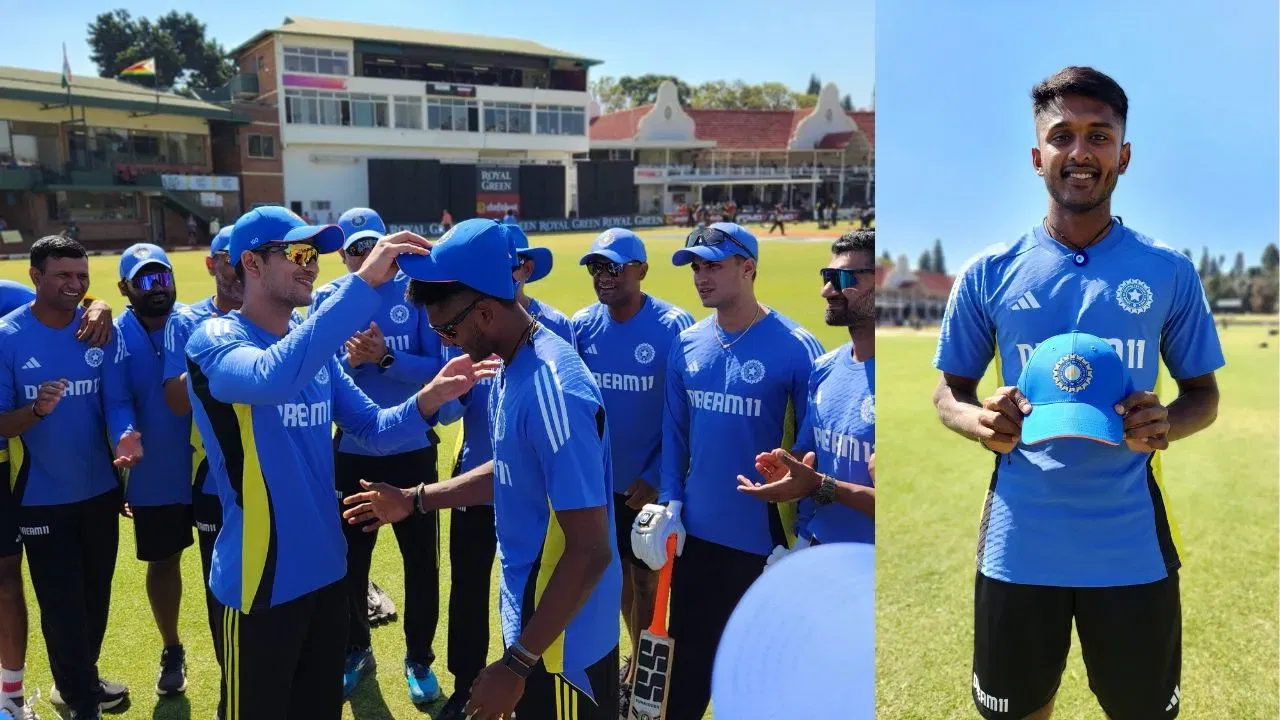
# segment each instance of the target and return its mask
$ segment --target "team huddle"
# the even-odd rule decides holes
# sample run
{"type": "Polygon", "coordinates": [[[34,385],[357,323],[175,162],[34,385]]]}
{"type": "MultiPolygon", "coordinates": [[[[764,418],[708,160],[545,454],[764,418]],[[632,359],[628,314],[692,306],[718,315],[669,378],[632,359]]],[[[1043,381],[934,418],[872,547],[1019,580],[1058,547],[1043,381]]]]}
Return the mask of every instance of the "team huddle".
{"type": "Polygon", "coordinates": [[[8,438],[0,510],[0,655],[4,711],[17,718],[37,717],[22,682],[28,626],[19,562],[25,547],[55,685],[51,699],[77,718],[94,718],[125,700],[129,689],[98,672],[123,514],[131,519],[162,646],[157,694],[183,693],[188,669],[178,626],[181,554],[199,538],[210,636],[222,674],[218,718],[339,718],[344,700],[376,666],[365,604],[376,530],[391,523],[404,561],[404,675],[410,699],[421,706],[442,699],[434,651],[441,606],[437,510],[450,510],[446,667],[456,687],[436,718],[628,718],[640,661],[620,656],[621,616],[632,648],[653,619],[662,568],[670,571],[670,635],[681,647],[659,696],[669,719],[700,718],[709,706],[716,648],[733,608],[758,576],[785,555],[819,543],[874,543],[874,230],[851,231],[835,241],[819,285],[829,326],[847,327],[851,341],[829,352],[806,329],[755,298],[760,245],[746,228],[727,222],[694,229],[671,262],[690,266],[700,301],[715,312],[703,320],[642,290],[649,260],[641,237],[616,227],[600,234],[581,258],[599,302],[568,316],[527,294],[554,266],[550,249],[531,246],[520,226],[481,219],[462,221],[434,242],[406,232],[389,234],[376,211],[352,208],[334,225],[312,226],[283,208],[260,206],[217,234],[205,260],[214,292],[194,305],[178,304],[173,265],[159,246],[135,244],[120,259],[118,288],[129,304],[119,317],[91,297],[86,250],[65,236],[43,237],[30,250],[32,289],[0,283],[0,435],[8,438]],[[337,252],[349,272],[315,289],[320,255],[337,252]],[[498,612],[504,653],[489,663],[489,618],[498,612]],[[438,427],[461,423],[457,446],[441,449],[438,427]],[[499,562],[498,608],[490,608],[493,561],[499,562]],[[436,477],[441,451],[451,460],[451,479],[436,477]]]}

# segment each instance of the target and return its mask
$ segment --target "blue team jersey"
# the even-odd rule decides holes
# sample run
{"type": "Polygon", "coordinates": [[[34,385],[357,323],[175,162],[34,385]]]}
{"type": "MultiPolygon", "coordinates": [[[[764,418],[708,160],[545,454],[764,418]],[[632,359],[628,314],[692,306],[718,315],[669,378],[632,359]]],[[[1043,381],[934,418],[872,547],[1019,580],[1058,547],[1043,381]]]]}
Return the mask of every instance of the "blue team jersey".
{"type": "MultiPolygon", "coordinates": [[[[456,474],[469,471],[493,459],[493,450],[490,435],[488,398],[494,378],[485,378],[478,381],[464,399],[462,416],[463,426],[458,442],[456,474]]],[[[572,345],[574,341],[571,323],[566,316],[555,308],[530,298],[529,313],[545,327],[572,345]]],[[[461,348],[451,346],[446,349],[446,362],[462,353],[461,348]]]]}
{"type": "Polygon", "coordinates": [[[618,645],[621,589],[621,570],[613,525],[612,467],[603,397],[573,347],[545,328],[540,328],[497,377],[489,397],[494,456],[495,523],[501,571],[500,608],[505,645],[513,644],[536,608],[564,549],[564,538],[554,513],[601,506],[607,510],[612,560],[606,572],[561,636],[544,652],[542,660],[549,672],[562,673],[580,689],[591,691],[584,671],[618,645]]]}
{"type": "MultiPolygon", "coordinates": [[[[1074,265],[1071,252],[1037,227],[1010,246],[991,247],[971,260],[956,280],[942,324],[934,364],[941,372],[980,379],[994,357],[1000,384],[1013,386],[1036,345],[1054,335],[1081,330],[1104,338],[1124,360],[1137,390],[1157,390],[1161,359],[1176,380],[1212,373],[1225,364],[1208,302],[1194,266],[1183,254],[1117,223],[1102,241],[1089,248],[1085,266],[1074,265]]],[[[1162,483],[1159,454],[1144,454],[1080,438],[1060,438],[1030,447],[1021,445],[998,459],[982,518],[978,552],[978,571],[991,578],[1014,583],[1078,587],[1132,585],[1158,581],[1180,566],[1179,539],[1162,483]]]]}
{"type": "Polygon", "coordinates": [[[744,334],[725,341],[713,314],[682,332],[672,347],[668,361],[663,429],[660,501],[683,500],[682,520],[689,535],[746,552],[767,556],[775,545],[789,546],[795,531],[796,503],[764,503],[737,490],[737,476],[755,477],[755,456],[761,452],[793,447],[806,413],[809,377],[815,360],[823,352],[820,342],[804,328],[772,309],[744,334]]]}
{"type": "Polygon", "coordinates": [[[611,425],[612,460],[614,471],[614,493],[622,493],[638,478],[655,488],[660,486],[660,453],[666,365],[671,345],[679,334],[695,322],[689,313],[658,298],[648,296],[637,314],[623,323],[615,322],[605,305],[597,303],[577,312],[572,320],[577,349],[602,392],[610,416],[619,420],[611,425]]]}
{"type": "Polygon", "coordinates": [[[7,315],[22,306],[30,303],[35,300],[36,295],[34,290],[17,282],[9,280],[0,280],[0,317],[7,315]]]}
{"type": "Polygon", "coordinates": [[[342,579],[346,572],[346,547],[334,484],[332,424],[355,436],[376,451],[397,447],[410,437],[427,433],[427,426],[412,398],[392,409],[381,409],[367,398],[342,369],[332,349],[359,329],[366,327],[381,303],[379,294],[361,279],[343,286],[301,325],[291,323],[289,333],[282,339],[249,322],[237,311],[206,321],[195,330],[187,344],[190,395],[195,422],[203,438],[223,509],[223,524],[214,548],[210,588],[221,603],[247,613],[275,606],[342,579]]]}
{"type": "Polygon", "coordinates": [[[113,463],[114,448],[121,435],[136,425],[127,389],[123,363],[127,352],[116,334],[105,348],[91,347],[75,338],[84,310],[78,307],[71,323],[61,329],[50,328],[37,319],[28,304],[0,319],[0,413],[16,410],[35,401],[40,384],[65,378],[70,384],[52,412],[10,443],[14,496],[23,507],[68,504],[95,497],[120,485],[113,463]]]}
{"type": "MultiPolygon", "coordinates": [[[[125,366],[128,392],[132,402],[144,448],[144,458],[127,472],[126,498],[131,505],[140,507],[191,503],[191,482],[193,455],[190,415],[176,416],[165,401],[163,389],[165,353],[168,322],[159,330],[147,331],[131,308],[127,308],[114,322],[116,332],[128,351],[125,366]]],[[[172,312],[178,312],[184,307],[177,303],[172,312]]]]}
{"type": "MultiPolygon", "coordinates": [[[[807,410],[795,449],[801,458],[808,451],[817,455],[816,470],[837,480],[873,488],[869,472],[869,459],[875,447],[875,358],[857,363],[852,356],[852,343],[847,343],[818,359],[809,380],[807,410]]],[[[834,502],[821,508],[806,497],[799,505],[803,535],[822,543],[857,542],[875,544],[875,525],[873,516],[834,502]]]]}
{"type": "MultiPolygon", "coordinates": [[[[335,350],[343,367],[366,395],[380,406],[391,406],[402,402],[416,393],[438,373],[443,364],[442,346],[438,335],[431,329],[426,312],[405,300],[409,277],[400,272],[393,280],[376,288],[382,303],[373,319],[378,325],[395,360],[389,369],[383,370],[373,363],[367,362],[353,368],[348,362],[344,344],[340,344],[335,350]]],[[[387,453],[375,453],[352,436],[343,434],[338,446],[338,451],[360,455],[395,454],[419,450],[432,444],[426,433],[419,437],[406,439],[405,444],[387,453]]],[[[311,312],[329,297],[355,276],[348,274],[320,288],[315,292],[311,312]]]]}

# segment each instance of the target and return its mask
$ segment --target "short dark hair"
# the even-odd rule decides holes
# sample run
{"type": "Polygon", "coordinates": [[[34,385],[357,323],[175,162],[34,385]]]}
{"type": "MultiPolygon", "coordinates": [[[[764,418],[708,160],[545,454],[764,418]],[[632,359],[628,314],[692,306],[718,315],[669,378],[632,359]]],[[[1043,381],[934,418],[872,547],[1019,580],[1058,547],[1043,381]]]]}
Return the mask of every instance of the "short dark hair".
{"type": "Polygon", "coordinates": [[[48,258],[87,258],[87,253],[83,245],[77,241],[64,235],[50,235],[38,239],[32,246],[30,252],[30,266],[43,272],[48,258]]]}
{"type": "Polygon", "coordinates": [[[1079,96],[1089,98],[1108,105],[1115,113],[1123,125],[1127,123],[1128,99],[1120,85],[1111,77],[1091,67],[1083,66],[1069,66],[1060,70],[1035,86],[1031,92],[1033,103],[1033,115],[1037,118],[1059,100],[1067,96],[1079,96]]]}
{"type": "Polygon", "coordinates": [[[840,255],[857,251],[865,251],[874,254],[875,250],[875,229],[870,229],[848,230],[834,242],[831,249],[832,255],[840,255]]]}
{"type": "Polygon", "coordinates": [[[467,292],[475,293],[479,297],[491,299],[507,307],[514,305],[516,301],[499,298],[477,291],[459,282],[428,282],[416,280],[410,280],[405,295],[407,301],[418,307],[422,307],[443,303],[462,293],[467,292]]]}

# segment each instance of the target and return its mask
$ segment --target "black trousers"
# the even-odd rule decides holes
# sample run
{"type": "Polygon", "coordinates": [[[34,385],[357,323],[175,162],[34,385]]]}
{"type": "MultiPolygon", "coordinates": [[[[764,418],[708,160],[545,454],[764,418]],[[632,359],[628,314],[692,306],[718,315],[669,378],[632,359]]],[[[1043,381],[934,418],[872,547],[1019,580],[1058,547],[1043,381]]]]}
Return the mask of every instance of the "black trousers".
{"type": "MultiPolygon", "coordinates": [[[[197,486],[193,493],[193,512],[201,558],[203,575],[208,624],[211,634],[215,655],[220,671],[225,669],[223,653],[225,645],[222,634],[224,609],[210,590],[209,584],[214,546],[221,526],[222,518],[221,502],[218,496],[206,494],[197,486]]],[[[220,698],[225,698],[225,672],[220,672],[221,679],[220,698]]],[[[225,718],[225,707],[220,699],[217,718],[225,718]]]]}
{"type": "MultiPolygon", "coordinates": [[[[439,615],[439,569],[438,552],[439,538],[437,512],[424,515],[414,515],[392,526],[403,560],[405,591],[403,622],[407,651],[406,659],[430,665],[435,659],[433,647],[439,615]]],[[[434,444],[424,449],[388,456],[367,456],[335,452],[336,487],[343,497],[362,492],[359,481],[382,482],[408,489],[422,483],[434,483],[437,479],[437,450],[434,444]]],[[[349,623],[348,648],[371,648],[367,592],[372,557],[378,533],[365,533],[361,527],[344,522],[343,528],[347,543],[347,588],[349,623]]],[[[342,438],[339,431],[334,445],[342,438]]]]}
{"type": "Polygon", "coordinates": [[[224,697],[227,720],[338,720],[343,715],[342,680],[346,650],[347,604],[344,581],[340,581],[271,608],[246,614],[232,608],[224,608],[224,697]]]}
{"type": "Polygon", "coordinates": [[[455,688],[465,696],[479,673],[486,665],[489,642],[490,595],[492,571],[496,553],[496,537],[493,505],[452,509],[449,549],[451,579],[448,622],[448,669],[455,679],[455,688]]]}
{"type": "MultiPolygon", "coordinates": [[[[548,673],[540,662],[527,679],[524,693],[516,706],[516,714],[519,720],[616,720],[618,713],[618,669],[620,664],[619,649],[615,646],[608,654],[586,669],[587,678],[591,686],[590,691],[594,699],[583,692],[587,688],[576,688],[559,674],[548,673]]],[[[669,715],[673,720],[677,720],[677,716],[669,715]]]]}
{"type": "Polygon", "coordinates": [[[763,572],[766,558],[696,538],[690,535],[686,539],[683,553],[674,563],[671,583],[669,633],[676,642],[676,650],[672,661],[668,715],[673,720],[702,718],[710,702],[712,669],[720,638],[732,612],[749,587],[763,572]]]}
{"type": "Polygon", "coordinates": [[[100,702],[101,690],[97,665],[108,622],[111,588],[119,542],[119,516],[123,496],[118,488],[90,499],[65,505],[20,507],[19,527],[27,553],[31,580],[40,610],[42,627],[55,685],[71,710],[93,714],[100,702]]]}

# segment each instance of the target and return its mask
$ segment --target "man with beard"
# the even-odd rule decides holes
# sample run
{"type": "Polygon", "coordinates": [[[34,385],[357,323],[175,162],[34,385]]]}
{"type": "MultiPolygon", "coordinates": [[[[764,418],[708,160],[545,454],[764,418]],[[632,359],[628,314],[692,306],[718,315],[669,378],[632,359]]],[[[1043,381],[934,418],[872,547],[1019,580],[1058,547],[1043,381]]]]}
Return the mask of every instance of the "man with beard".
{"type": "Polygon", "coordinates": [[[89,346],[78,338],[78,327],[84,312],[80,305],[90,285],[87,253],[79,243],[63,236],[47,236],[32,244],[30,275],[37,294],[35,301],[9,314],[0,324],[0,436],[19,439],[12,490],[30,571],[55,684],[52,700],[70,707],[72,718],[92,718],[125,700],[128,688],[99,678],[97,664],[106,629],[118,541],[118,515],[123,503],[116,468],[133,466],[142,456],[142,445],[125,386],[122,361],[125,352],[118,336],[105,348],[89,346]]]}
{"type": "Polygon", "coordinates": [[[716,312],[683,332],[673,344],[667,363],[659,503],[645,506],[632,527],[633,552],[652,569],[659,570],[667,561],[666,538],[673,533],[679,537],[670,596],[670,635],[680,647],[670,683],[669,712],[672,718],[698,718],[705,712],[710,696],[711,670],[720,635],[737,601],[763,570],[774,546],[791,546],[795,523],[795,503],[763,504],[736,491],[736,476],[752,471],[759,448],[792,447],[806,414],[808,381],[816,358],[823,353],[819,340],[795,322],[757,301],[754,284],[759,260],[757,239],[746,229],[733,223],[717,223],[690,233],[684,248],[673,254],[674,265],[692,265],[694,282],[703,304],[716,312]]]}
{"type": "Polygon", "coordinates": [[[501,659],[482,670],[471,687],[463,715],[478,718],[520,717],[614,720],[616,713],[621,576],[613,524],[612,468],[603,396],[572,347],[540,324],[516,299],[513,277],[517,227],[483,219],[462,221],[424,257],[402,257],[401,266],[412,279],[409,298],[426,309],[438,334],[476,359],[499,355],[504,364],[489,393],[493,460],[451,480],[406,490],[390,485],[361,482],[369,491],[343,500],[350,508],[344,515],[350,523],[373,521],[371,528],[446,507],[471,507],[493,502],[501,571],[501,616],[505,651],[501,659]]]}
{"type": "Polygon", "coordinates": [[[179,637],[178,624],[182,592],[181,553],[192,544],[192,450],[188,415],[177,416],[165,401],[162,381],[167,320],[175,306],[176,288],[172,265],[161,247],[144,243],[131,246],[121,255],[119,290],[130,304],[116,321],[116,329],[126,353],[123,361],[128,380],[128,392],[137,416],[140,431],[147,437],[148,455],[128,472],[125,495],[134,521],[137,559],[147,563],[146,589],[163,645],[156,691],[161,697],[184,692],[186,687],[185,651],[179,637]]]}
{"type": "MultiPolygon", "coordinates": [[[[1049,718],[1076,626],[1093,693],[1109,718],[1174,718],[1180,709],[1181,617],[1178,570],[1183,552],[1162,483],[1160,450],[1211,425],[1216,416],[1219,396],[1214,373],[1225,361],[1196,267],[1179,251],[1126,227],[1112,213],[1111,196],[1132,155],[1125,138],[1128,98],[1114,79],[1089,67],[1066,67],[1031,91],[1038,145],[1032,150],[1033,169],[1044,179],[1049,197],[1047,217],[1015,242],[982,251],[958,274],[945,312],[933,364],[942,373],[933,399],[942,424],[991,452],[993,469],[981,523],[976,579],[972,696],[981,716],[1049,718]],[[1113,411],[1123,420],[1123,441],[1116,445],[1068,436],[1022,441],[1023,419],[1030,413],[1055,411],[1056,405],[1033,408],[1016,386],[1035,347],[1048,338],[1073,331],[1103,338],[1122,359],[1136,392],[1118,399],[1113,411]],[[1161,360],[1178,385],[1178,397],[1166,407],[1157,392],[1161,360]],[[976,388],[994,356],[1001,386],[982,400],[976,388]]],[[[1083,357],[1068,353],[1052,364],[1052,377],[1038,379],[1071,393],[1084,389],[1093,373],[1083,357]]]]}
{"type": "Polygon", "coordinates": [[[381,408],[357,388],[332,351],[369,323],[381,302],[376,288],[396,277],[398,255],[429,253],[430,244],[416,235],[401,233],[381,239],[359,271],[301,324],[293,323],[293,310],[310,304],[320,253],[341,249],[344,234],[338,226],[307,226],[295,213],[269,205],[245,213],[232,228],[229,254],[245,289],[243,308],[199,325],[186,345],[195,423],[205,439],[210,465],[218,468],[224,522],[215,544],[210,586],[224,608],[224,667],[227,717],[240,720],[286,717],[335,719],[341,716],[343,662],[347,652],[346,546],[334,494],[333,424],[376,451],[386,451],[428,431],[429,421],[441,405],[466,391],[487,365],[460,358],[418,392],[394,408],[381,408]]]}
{"type": "MultiPolygon", "coordinates": [[[[0,506],[0,711],[6,711],[19,720],[35,720],[35,710],[25,702],[24,677],[28,630],[28,616],[21,572],[22,545],[17,523],[17,508],[11,489],[12,473],[18,470],[9,463],[11,449],[17,453],[17,441],[0,441],[0,506]]],[[[81,317],[79,337],[93,347],[102,347],[112,339],[112,310],[104,301],[91,299],[87,295],[82,303],[87,310],[81,317]]],[[[0,318],[34,301],[37,293],[30,288],[12,280],[0,280],[0,318]]]]}
{"type": "MultiPolygon", "coordinates": [[[[640,237],[630,230],[614,228],[600,234],[579,263],[587,267],[599,302],[577,312],[572,320],[577,350],[595,378],[611,417],[627,419],[611,426],[612,461],[614,469],[614,508],[618,547],[622,560],[622,614],[633,649],[638,644],[639,632],[649,626],[656,598],[657,574],[635,556],[630,544],[630,529],[641,508],[657,500],[666,360],[673,340],[695,321],[685,310],[643,292],[640,286],[648,271],[646,250],[640,237]]],[[[634,662],[627,661],[622,672],[620,700],[623,706],[629,701],[634,662]]]]}
{"type": "MultiPolygon", "coordinates": [[[[845,542],[874,543],[875,343],[875,230],[848,231],[832,245],[832,261],[822,271],[822,296],[827,300],[826,324],[848,329],[851,341],[818,358],[808,384],[808,408],[793,453],[779,447],[756,458],[756,468],[768,484],[758,485],[739,475],[740,491],[768,502],[800,501],[799,539],[791,551],[812,544],[845,542]]],[[[770,559],[771,564],[789,551],[779,545],[770,559]]]]}

